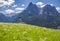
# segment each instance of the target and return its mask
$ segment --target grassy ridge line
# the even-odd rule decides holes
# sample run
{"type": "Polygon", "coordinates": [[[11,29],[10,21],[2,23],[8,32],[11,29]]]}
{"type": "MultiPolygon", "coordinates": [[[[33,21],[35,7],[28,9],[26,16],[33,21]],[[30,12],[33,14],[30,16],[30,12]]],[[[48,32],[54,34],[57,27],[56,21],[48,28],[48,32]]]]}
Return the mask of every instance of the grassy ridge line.
{"type": "Polygon", "coordinates": [[[60,31],[59,29],[54,29],[43,27],[35,26],[36,25],[31,25],[23,23],[8,23],[0,22],[0,25],[19,25],[17,26],[21,25],[32,26],[33,26],[40,28],[47,29],[56,30],[60,31]]]}
{"type": "Polygon", "coordinates": [[[60,41],[60,30],[49,29],[36,26],[26,24],[18,23],[0,23],[0,41],[60,41]]]}

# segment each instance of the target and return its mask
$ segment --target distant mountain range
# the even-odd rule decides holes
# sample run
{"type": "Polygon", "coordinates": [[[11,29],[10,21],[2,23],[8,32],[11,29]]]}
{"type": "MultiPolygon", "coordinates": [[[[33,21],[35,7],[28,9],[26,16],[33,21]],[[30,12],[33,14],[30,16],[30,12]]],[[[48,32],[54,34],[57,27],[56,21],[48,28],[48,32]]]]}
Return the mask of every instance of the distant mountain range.
{"type": "Polygon", "coordinates": [[[31,2],[25,10],[24,10],[20,13],[16,14],[11,17],[4,16],[3,14],[0,14],[0,22],[16,22],[14,23],[19,22],[17,23],[21,22],[24,22],[30,24],[41,26],[48,27],[54,27],[55,28],[60,25],[60,13],[58,13],[58,12],[55,7],[56,6],[52,6],[48,4],[43,7],[44,8],[40,8],[35,4],[34,4],[31,2]]]}

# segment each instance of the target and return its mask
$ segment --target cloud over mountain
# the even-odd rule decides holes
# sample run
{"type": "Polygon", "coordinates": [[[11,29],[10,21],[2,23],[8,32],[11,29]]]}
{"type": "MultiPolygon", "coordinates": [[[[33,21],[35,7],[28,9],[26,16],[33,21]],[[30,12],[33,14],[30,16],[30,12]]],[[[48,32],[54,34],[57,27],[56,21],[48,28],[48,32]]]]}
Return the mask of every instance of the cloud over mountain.
{"type": "Polygon", "coordinates": [[[16,13],[18,13],[22,12],[25,8],[21,8],[17,7],[18,8],[15,8],[16,13]]]}
{"type": "Polygon", "coordinates": [[[15,12],[15,11],[11,9],[8,9],[4,11],[8,14],[10,14],[15,12]]]}
{"type": "Polygon", "coordinates": [[[20,9],[20,11],[25,9],[23,8],[15,8],[15,10],[19,11],[20,9]]]}
{"type": "Polygon", "coordinates": [[[60,14],[60,7],[56,7],[57,10],[60,14]]]}
{"type": "Polygon", "coordinates": [[[42,2],[37,2],[36,5],[41,8],[45,6],[46,5],[42,2]]]}

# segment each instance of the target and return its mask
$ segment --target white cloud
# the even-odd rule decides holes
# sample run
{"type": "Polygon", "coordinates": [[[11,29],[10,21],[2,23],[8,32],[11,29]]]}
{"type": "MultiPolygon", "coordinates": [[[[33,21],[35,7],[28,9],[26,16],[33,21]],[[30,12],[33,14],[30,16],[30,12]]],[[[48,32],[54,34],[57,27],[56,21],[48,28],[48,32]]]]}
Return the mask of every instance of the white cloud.
{"type": "Polygon", "coordinates": [[[45,3],[41,2],[37,2],[36,5],[43,5],[45,3]]]}
{"type": "Polygon", "coordinates": [[[7,9],[5,10],[5,14],[11,15],[15,13],[19,13],[25,9],[23,8],[15,8],[15,10],[11,9],[7,9]]]}
{"type": "Polygon", "coordinates": [[[24,8],[15,8],[16,11],[20,11],[24,10],[24,8]]]}
{"type": "Polygon", "coordinates": [[[57,11],[60,12],[60,7],[56,7],[57,11]]]}
{"type": "Polygon", "coordinates": [[[25,6],[25,4],[20,5],[23,6],[25,6]]]}
{"type": "Polygon", "coordinates": [[[6,0],[0,0],[0,7],[5,6],[12,5],[15,1],[14,0],[10,0],[4,1],[6,0]]]}
{"type": "MultiPolygon", "coordinates": [[[[42,2],[37,2],[36,5],[41,8],[43,8],[46,4],[42,2]]],[[[51,4],[49,5],[53,6],[55,5],[51,4]]]]}
{"type": "Polygon", "coordinates": [[[49,5],[53,6],[55,5],[51,4],[49,5]]]}
{"type": "Polygon", "coordinates": [[[60,7],[56,7],[57,10],[60,10],[60,7]]]}
{"type": "Polygon", "coordinates": [[[8,9],[4,11],[6,12],[4,13],[9,14],[16,12],[15,11],[11,9],[8,9]]]}
{"type": "Polygon", "coordinates": [[[23,11],[25,9],[23,8],[15,8],[16,13],[19,13],[23,11]]]}
{"type": "Polygon", "coordinates": [[[36,5],[41,8],[45,6],[46,5],[42,2],[37,2],[36,5]]]}

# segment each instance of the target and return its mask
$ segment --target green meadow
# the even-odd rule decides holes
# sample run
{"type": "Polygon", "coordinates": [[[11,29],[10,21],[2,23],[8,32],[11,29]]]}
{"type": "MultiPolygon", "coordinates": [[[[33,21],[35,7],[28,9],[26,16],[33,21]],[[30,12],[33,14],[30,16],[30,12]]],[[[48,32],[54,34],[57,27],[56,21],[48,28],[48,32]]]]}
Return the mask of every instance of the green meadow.
{"type": "Polygon", "coordinates": [[[49,28],[42,27],[31,25],[20,23],[0,23],[0,41],[60,41],[60,30],[53,29],[49,28]]]}

